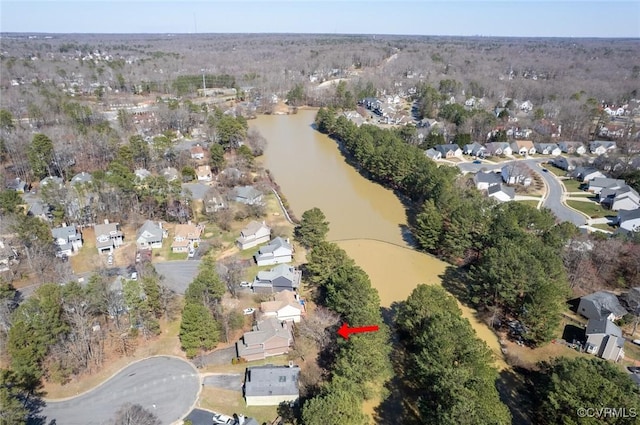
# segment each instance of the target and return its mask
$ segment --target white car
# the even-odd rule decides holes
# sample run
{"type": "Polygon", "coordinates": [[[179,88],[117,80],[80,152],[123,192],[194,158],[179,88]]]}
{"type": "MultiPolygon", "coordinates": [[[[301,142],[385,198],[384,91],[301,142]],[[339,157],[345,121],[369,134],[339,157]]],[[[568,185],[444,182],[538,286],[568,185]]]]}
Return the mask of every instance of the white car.
{"type": "Polygon", "coordinates": [[[639,345],[640,347],[640,339],[636,339],[632,341],[634,343],[632,344],[639,345]]]}
{"type": "Polygon", "coordinates": [[[246,281],[242,281],[240,284],[240,287],[244,288],[248,288],[251,287],[251,283],[246,281]]]}
{"type": "Polygon", "coordinates": [[[113,265],[113,256],[111,255],[110,254],[107,258],[107,264],[109,265],[113,265]]]}
{"type": "Polygon", "coordinates": [[[132,272],[130,280],[131,279],[132,281],[136,281],[138,280],[138,276],[137,272],[132,272]]]}
{"type": "Polygon", "coordinates": [[[250,315],[254,313],[255,311],[255,309],[253,308],[247,308],[243,310],[243,314],[246,315],[250,315]]]}

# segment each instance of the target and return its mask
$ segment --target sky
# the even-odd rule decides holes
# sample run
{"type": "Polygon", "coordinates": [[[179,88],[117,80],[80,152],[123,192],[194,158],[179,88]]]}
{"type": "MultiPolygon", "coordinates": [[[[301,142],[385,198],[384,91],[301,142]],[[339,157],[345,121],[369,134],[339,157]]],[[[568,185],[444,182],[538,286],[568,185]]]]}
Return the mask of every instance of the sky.
{"type": "Polygon", "coordinates": [[[640,1],[592,0],[551,1],[533,0],[408,0],[292,0],[282,1],[260,0],[211,1],[119,0],[86,0],[66,1],[0,0],[0,32],[55,33],[313,33],[348,34],[393,34],[416,35],[544,37],[610,37],[640,38],[640,1]]]}

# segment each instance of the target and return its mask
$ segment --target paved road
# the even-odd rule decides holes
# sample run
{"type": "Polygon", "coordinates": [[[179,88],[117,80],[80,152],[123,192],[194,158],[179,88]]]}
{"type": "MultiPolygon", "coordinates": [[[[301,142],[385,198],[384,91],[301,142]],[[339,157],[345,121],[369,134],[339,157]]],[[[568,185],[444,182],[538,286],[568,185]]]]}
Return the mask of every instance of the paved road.
{"type": "Polygon", "coordinates": [[[198,260],[185,260],[183,261],[171,261],[153,264],[157,272],[165,277],[164,281],[161,283],[165,286],[179,294],[184,294],[188,286],[198,273],[198,268],[201,262],[198,260]]]}
{"type": "Polygon", "coordinates": [[[243,374],[214,374],[203,377],[203,385],[227,390],[238,391],[242,391],[243,379],[243,374]]]}
{"type": "Polygon", "coordinates": [[[56,402],[48,402],[42,413],[49,421],[53,420],[60,425],[100,425],[111,421],[120,407],[125,403],[139,404],[156,415],[163,424],[171,424],[190,411],[201,385],[199,375],[190,363],[173,357],[153,357],[130,365],[119,373],[90,392],[68,400],[56,402]]]}
{"type": "MultiPolygon", "coordinates": [[[[537,158],[531,159],[521,160],[540,175],[546,183],[548,192],[542,206],[548,208],[553,212],[560,221],[567,221],[571,222],[577,226],[581,226],[587,223],[586,217],[562,203],[563,195],[563,187],[558,178],[552,172],[542,172],[538,164],[550,160],[547,158],[537,158]]],[[[482,170],[491,171],[495,171],[501,168],[510,162],[505,162],[493,164],[486,163],[478,164],[474,164],[470,162],[456,164],[462,172],[476,173],[482,170]]]]}

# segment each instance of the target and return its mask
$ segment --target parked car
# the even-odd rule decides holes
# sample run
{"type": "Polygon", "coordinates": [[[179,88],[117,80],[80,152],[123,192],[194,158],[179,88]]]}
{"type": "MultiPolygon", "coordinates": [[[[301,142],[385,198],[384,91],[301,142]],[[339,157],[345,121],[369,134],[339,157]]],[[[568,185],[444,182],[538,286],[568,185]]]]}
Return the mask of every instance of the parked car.
{"type": "Polygon", "coordinates": [[[138,280],[138,276],[137,272],[132,272],[131,274],[131,278],[129,278],[133,281],[137,281],[138,280]]]}
{"type": "Polygon", "coordinates": [[[243,314],[246,315],[250,315],[254,313],[255,311],[255,309],[253,308],[247,308],[243,310],[243,314]]]}
{"type": "Polygon", "coordinates": [[[475,160],[474,159],[473,164],[480,164],[483,162],[480,160],[475,160]]]}
{"type": "Polygon", "coordinates": [[[543,173],[544,172],[548,172],[548,169],[546,168],[542,168],[543,173]]]}
{"type": "Polygon", "coordinates": [[[631,342],[636,345],[640,345],[640,339],[636,339],[631,342]]]}
{"type": "Polygon", "coordinates": [[[196,250],[194,249],[190,249],[188,253],[188,258],[193,258],[195,256],[196,250]]]}
{"type": "Polygon", "coordinates": [[[240,284],[240,287],[247,288],[251,287],[251,283],[246,281],[242,281],[240,284]]]}
{"type": "Polygon", "coordinates": [[[627,367],[627,368],[629,372],[633,373],[634,374],[640,374],[640,367],[630,366],[627,367]]]}

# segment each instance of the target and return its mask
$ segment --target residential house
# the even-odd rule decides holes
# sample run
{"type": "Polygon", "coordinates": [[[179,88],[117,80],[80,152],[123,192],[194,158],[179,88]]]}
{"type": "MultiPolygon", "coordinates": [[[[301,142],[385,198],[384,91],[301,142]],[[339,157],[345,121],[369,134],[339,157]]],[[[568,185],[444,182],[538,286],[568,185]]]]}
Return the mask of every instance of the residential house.
{"type": "Polygon", "coordinates": [[[177,169],[173,167],[166,167],[168,168],[164,168],[161,172],[161,175],[169,182],[171,182],[178,179],[180,175],[177,169]]]}
{"type": "Polygon", "coordinates": [[[573,171],[576,167],[574,162],[570,161],[566,158],[561,156],[558,156],[552,160],[551,163],[556,167],[562,170],[569,171],[573,171]]]}
{"type": "Polygon", "coordinates": [[[527,113],[532,111],[533,107],[532,101],[526,100],[519,105],[519,109],[524,112],[527,113]]]}
{"type": "Polygon", "coordinates": [[[589,148],[591,153],[597,155],[602,155],[616,150],[617,146],[615,142],[609,141],[594,141],[589,144],[589,148]]]}
{"type": "Polygon", "coordinates": [[[62,178],[55,176],[49,176],[47,177],[46,177],[40,181],[39,186],[41,189],[49,185],[54,188],[57,189],[61,188],[64,184],[64,180],[62,178]]]}
{"type": "Polygon", "coordinates": [[[300,322],[304,309],[304,307],[298,299],[296,294],[292,291],[288,290],[284,290],[276,293],[273,301],[266,301],[261,303],[260,308],[261,311],[265,317],[275,317],[281,321],[292,321],[296,323],[300,322]]]}
{"type": "Polygon", "coordinates": [[[629,232],[640,232],[640,208],[633,210],[623,210],[619,211],[617,218],[617,222],[622,230],[629,232]]]}
{"type": "Polygon", "coordinates": [[[620,303],[617,296],[611,292],[601,291],[581,297],[577,312],[588,319],[602,319],[614,321],[623,317],[627,312],[620,303]]]}
{"type": "Polygon", "coordinates": [[[460,157],[462,156],[462,151],[457,144],[445,144],[443,145],[437,145],[433,148],[439,152],[440,152],[443,158],[447,158],[460,157]]]}
{"type": "Polygon", "coordinates": [[[504,182],[508,184],[519,184],[524,186],[528,186],[532,184],[531,172],[530,168],[525,164],[521,162],[512,162],[502,167],[501,171],[501,175],[504,182]]]}
{"type": "Polygon", "coordinates": [[[134,173],[137,179],[141,181],[151,176],[151,172],[144,168],[139,168],[134,171],[134,173]]]}
{"type": "Polygon", "coordinates": [[[136,245],[139,250],[144,250],[157,248],[161,248],[163,240],[167,232],[162,228],[162,224],[159,222],[155,222],[147,219],[140,228],[137,233],[136,245]]]}
{"type": "Polygon", "coordinates": [[[602,318],[600,319],[590,319],[587,324],[586,331],[586,352],[596,355],[606,360],[610,360],[616,362],[624,358],[624,340],[621,329],[609,320],[602,318]]]}
{"type": "Polygon", "coordinates": [[[268,271],[259,271],[252,285],[254,292],[261,293],[272,293],[287,290],[293,291],[300,286],[302,272],[292,266],[284,264],[281,264],[268,271]]]}
{"type": "Polygon", "coordinates": [[[599,194],[604,189],[618,189],[626,185],[624,180],[607,178],[605,177],[596,177],[589,181],[589,185],[588,190],[595,194],[599,194]]]}
{"type": "Polygon", "coordinates": [[[60,257],[65,256],[70,256],[77,252],[82,246],[82,235],[74,225],[68,226],[64,222],[61,227],[56,227],[52,229],[52,235],[57,248],[56,256],[60,257]]]}
{"type": "Polygon", "coordinates": [[[28,183],[27,183],[23,181],[19,178],[14,179],[7,182],[6,187],[9,190],[15,191],[21,193],[25,193],[28,189],[28,183]]]}
{"type": "Polygon", "coordinates": [[[640,207],[640,196],[636,190],[625,184],[622,187],[614,189],[602,189],[599,195],[599,202],[613,211],[628,210],[633,210],[640,207]]]}
{"type": "Polygon", "coordinates": [[[517,140],[510,144],[511,148],[513,152],[523,156],[536,154],[536,148],[531,140],[517,140]]]}
{"type": "Polygon", "coordinates": [[[502,184],[497,184],[499,185],[494,185],[489,187],[487,191],[488,196],[493,198],[501,202],[506,202],[511,201],[515,199],[515,190],[502,184]]]}
{"type": "Polygon", "coordinates": [[[263,195],[262,193],[252,186],[238,186],[234,187],[230,193],[230,199],[236,202],[242,203],[248,205],[257,205],[262,203],[263,195]]]}
{"type": "Polygon", "coordinates": [[[209,214],[214,213],[226,207],[226,205],[222,196],[216,188],[210,188],[205,193],[203,197],[203,202],[205,213],[209,214]]]}
{"type": "Polygon", "coordinates": [[[33,216],[45,221],[49,221],[53,218],[51,205],[47,204],[40,200],[36,200],[30,204],[27,213],[27,215],[33,216]]]}
{"type": "Polygon", "coordinates": [[[426,129],[438,127],[440,123],[435,119],[429,118],[423,118],[422,120],[418,122],[417,126],[420,128],[428,128],[426,129]]]}
{"type": "Polygon", "coordinates": [[[473,142],[472,144],[468,144],[464,146],[463,154],[471,155],[477,157],[484,157],[486,154],[487,149],[484,146],[477,142],[473,142]]]}
{"type": "Polygon", "coordinates": [[[236,243],[241,250],[248,249],[269,241],[271,234],[271,228],[266,225],[264,221],[260,222],[255,221],[251,221],[245,228],[241,230],[240,235],[236,240],[236,243]]]}
{"type": "Polygon", "coordinates": [[[207,182],[212,180],[212,173],[211,169],[209,165],[201,165],[196,168],[196,174],[198,181],[207,181],[207,182]]]}
{"type": "Polygon", "coordinates": [[[552,138],[557,138],[561,137],[561,125],[558,125],[552,121],[547,119],[543,119],[534,123],[533,128],[536,132],[544,136],[548,136],[552,138]]]}
{"type": "Polygon", "coordinates": [[[17,254],[16,250],[11,247],[5,240],[0,239],[0,272],[4,272],[10,270],[10,264],[17,258],[17,254]]]}
{"type": "Polygon", "coordinates": [[[362,126],[361,125],[366,123],[365,119],[361,114],[356,111],[352,110],[348,111],[343,112],[343,114],[347,119],[353,123],[358,127],[362,126]]]}
{"type": "Polygon", "coordinates": [[[442,154],[438,151],[433,148],[432,148],[425,150],[425,152],[424,152],[427,157],[435,161],[435,160],[439,160],[442,158],[442,154]]]}
{"type": "Polygon", "coordinates": [[[172,252],[177,253],[187,252],[196,247],[200,242],[201,234],[205,227],[201,225],[196,225],[189,222],[186,224],[178,224],[175,226],[174,239],[171,246],[172,252]]]}
{"type": "Polygon", "coordinates": [[[91,183],[93,179],[91,175],[92,174],[90,174],[86,172],[82,172],[77,174],[72,177],[71,182],[72,185],[83,184],[87,184],[91,183]]]}
{"type": "Polygon", "coordinates": [[[572,154],[577,154],[581,155],[586,153],[586,148],[583,143],[575,141],[564,141],[558,143],[558,147],[560,148],[563,153],[572,154]]]}
{"type": "Polygon", "coordinates": [[[258,266],[275,265],[277,264],[288,263],[292,261],[293,248],[288,239],[284,239],[280,237],[276,237],[266,245],[262,246],[254,256],[254,258],[258,266]]]}
{"type": "Polygon", "coordinates": [[[478,190],[487,190],[490,186],[498,185],[502,183],[502,177],[500,173],[490,172],[479,172],[474,175],[474,181],[478,190]]]}
{"type": "Polygon", "coordinates": [[[487,155],[494,156],[506,155],[508,156],[512,155],[513,151],[511,147],[508,143],[504,142],[490,142],[485,145],[487,155]]]}
{"type": "Polygon", "coordinates": [[[119,223],[111,223],[106,219],[103,224],[96,224],[94,228],[96,239],[96,247],[99,254],[107,253],[112,254],[113,250],[124,243],[124,234],[119,228],[119,223]]]}
{"type": "Polygon", "coordinates": [[[281,355],[288,353],[293,341],[292,333],[288,322],[281,322],[274,316],[258,322],[253,328],[252,331],[246,332],[240,340],[236,342],[236,350],[237,356],[248,361],[262,360],[268,357],[281,355]]]}
{"type": "Polygon", "coordinates": [[[534,145],[537,152],[538,153],[544,155],[550,155],[557,156],[561,154],[562,152],[558,145],[554,143],[535,143],[534,145]]]}
{"type": "Polygon", "coordinates": [[[570,174],[571,177],[575,178],[579,181],[588,182],[596,178],[604,178],[606,177],[603,173],[596,169],[592,167],[587,167],[579,166],[574,169],[570,174]]]}
{"type": "Polygon", "coordinates": [[[247,406],[277,406],[283,403],[291,403],[296,402],[299,398],[299,382],[300,368],[292,365],[284,366],[264,365],[266,366],[248,367],[245,374],[244,393],[247,406]]]}
{"type": "Polygon", "coordinates": [[[191,147],[190,152],[192,160],[193,159],[197,160],[201,160],[205,158],[205,152],[202,146],[198,145],[191,147]]]}

